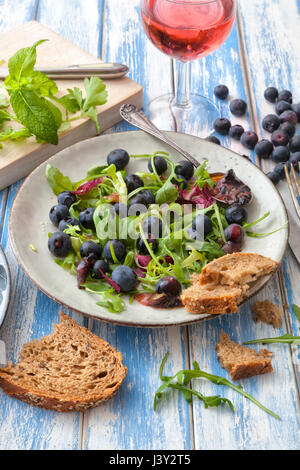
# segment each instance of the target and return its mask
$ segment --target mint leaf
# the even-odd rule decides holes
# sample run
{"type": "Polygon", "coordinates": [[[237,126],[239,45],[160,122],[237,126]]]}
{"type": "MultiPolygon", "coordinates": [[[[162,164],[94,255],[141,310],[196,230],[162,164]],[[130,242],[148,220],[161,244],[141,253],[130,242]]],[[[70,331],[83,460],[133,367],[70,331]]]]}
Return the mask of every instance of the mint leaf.
{"type": "MultiPolygon", "coordinates": [[[[58,88],[55,82],[49,78],[41,72],[37,71],[33,71],[30,76],[26,77],[26,87],[28,89],[36,91],[40,95],[46,97],[54,95],[58,92],[58,88]]],[[[25,85],[24,82],[23,86],[25,85]]]]}
{"type": "Polygon", "coordinates": [[[75,189],[74,186],[69,177],[65,176],[57,169],[51,165],[47,164],[45,173],[46,175],[47,180],[53,191],[55,195],[57,195],[62,192],[67,190],[72,191],[75,189]]]}
{"type": "Polygon", "coordinates": [[[84,85],[86,92],[86,97],[82,109],[85,113],[92,107],[105,104],[107,100],[107,95],[106,86],[103,82],[99,77],[91,77],[90,79],[86,78],[84,81],[84,85]]]}
{"type": "Polygon", "coordinates": [[[1,92],[0,97],[0,108],[7,108],[9,105],[9,101],[7,97],[3,94],[1,92]]]}
{"type": "Polygon", "coordinates": [[[10,59],[8,63],[9,72],[11,77],[15,79],[19,82],[22,77],[28,76],[32,74],[34,66],[36,62],[36,47],[47,40],[38,41],[30,47],[24,48],[17,51],[10,59]]]}

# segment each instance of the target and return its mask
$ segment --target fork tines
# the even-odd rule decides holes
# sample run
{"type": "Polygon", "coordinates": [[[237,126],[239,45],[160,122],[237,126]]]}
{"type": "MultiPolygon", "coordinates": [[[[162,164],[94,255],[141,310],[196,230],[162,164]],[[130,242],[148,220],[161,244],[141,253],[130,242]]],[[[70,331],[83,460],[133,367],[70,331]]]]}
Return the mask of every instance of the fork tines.
{"type": "MultiPolygon", "coordinates": [[[[300,185],[299,180],[296,174],[293,164],[291,164],[291,172],[293,179],[294,185],[293,185],[291,177],[288,170],[287,166],[285,164],[284,169],[285,173],[291,196],[298,216],[300,220],[300,206],[297,197],[299,197],[300,199],[300,185]]],[[[298,162],[299,173],[300,171],[300,162],[298,162]]]]}

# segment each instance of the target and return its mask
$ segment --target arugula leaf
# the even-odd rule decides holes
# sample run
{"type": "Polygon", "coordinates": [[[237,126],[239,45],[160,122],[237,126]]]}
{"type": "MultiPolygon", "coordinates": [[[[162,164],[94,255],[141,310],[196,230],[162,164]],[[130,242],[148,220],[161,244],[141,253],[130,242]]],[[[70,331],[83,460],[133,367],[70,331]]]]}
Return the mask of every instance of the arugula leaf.
{"type": "Polygon", "coordinates": [[[300,307],[299,307],[295,304],[293,304],[292,307],[294,313],[299,322],[300,322],[300,307]]]}
{"type": "Polygon", "coordinates": [[[31,75],[33,71],[34,66],[36,62],[36,47],[47,40],[38,41],[30,47],[24,48],[17,51],[9,60],[8,65],[10,76],[20,83],[21,78],[31,75]]]}
{"type": "Polygon", "coordinates": [[[57,195],[62,192],[67,190],[71,191],[75,190],[74,185],[71,181],[69,177],[65,176],[56,168],[49,164],[47,164],[45,173],[46,175],[47,180],[53,191],[55,195],[57,195]]]}
{"type": "Polygon", "coordinates": [[[206,168],[207,164],[207,160],[205,160],[202,165],[196,168],[196,169],[194,174],[196,179],[196,184],[198,185],[199,189],[201,189],[208,184],[211,188],[212,186],[213,188],[214,182],[210,177],[210,175],[206,168]]]}
{"type": "Polygon", "coordinates": [[[163,204],[167,202],[172,203],[170,202],[175,202],[178,198],[179,194],[177,189],[176,188],[171,182],[170,180],[167,180],[165,184],[158,190],[156,194],[155,201],[158,204],[163,204]]]}
{"type": "Polygon", "coordinates": [[[243,343],[244,345],[255,344],[269,344],[278,343],[291,344],[300,345],[300,336],[294,336],[287,334],[285,334],[279,337],[269,338],[265,338],[254,340],[248,341],[243,343]]]}
{"type": "Polygon", "coordinates": [[[125,306],[125,303],[121,297],[120,294],[116,294],[112,292],[108,291],[109,292],[104,292],[102,293],[103,301],[100,301],[96,303],[99,306],[107,308],[110,312],[115,313],[120,313],[124,310],[125,306]]]}

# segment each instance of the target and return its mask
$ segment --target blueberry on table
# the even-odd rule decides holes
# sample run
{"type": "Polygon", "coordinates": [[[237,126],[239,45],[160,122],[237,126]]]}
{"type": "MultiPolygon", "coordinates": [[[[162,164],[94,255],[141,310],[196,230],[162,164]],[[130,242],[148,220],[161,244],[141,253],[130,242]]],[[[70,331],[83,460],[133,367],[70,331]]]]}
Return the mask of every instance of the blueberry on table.
{"type": "Polygon", "coordinates": [[[179,282],[176,278],[170,276],[166,276],[159,280],[156,285],[156,292],[160,294],[164,294],[168,296],[178,296],[181,292],[182,288],[180,283],[179,282]]]}
{"type": "Polygon", "coordinates": [[[297,135],[293,137],[292,138],[290,141],[290,151],[293,153],[300,151],[300,136],[298,135],[297,135]]]}
{"type": "Polygon", "coordinates": [[[288,90],[284,90],[280,92],[278,96],[278,101],[282,101],[281,100],[285,101],[289,103],[292,103],[293,99],[292,98],[292,93],[288,90]]]}
{"type": "Polygon", "coordinates": [[[126,183],[128,193],[130,193],[135,190],[139,188],[144,186],[144,183],[142,179],[137,175],[133,174],[130,174],[125,177],[125,185],[126,183]]]}
{"type": "Polygon", "coordinates": [[[300,122],[300,103],[296,104],[292,104],[291,106],[291,109],[295,112],[297,116],[298,122],[300,122]]]}
{"type": "Polygon", "coordinates": [[[183,160],[178,163],[175,168],[175,174],[183,176],[186,180],[190,180],[193,177],[194,173],[194,166],[191,162],[187,160],[183,160]]]}
{"type": "Polygon", "coordinates": [[[128,152],[123,149],[116,149],[109,153],[107,157],[107,161],[108,165],[114,164],[116,166],[116,170],[119,171],[125,169],[125,168],[129,162],[130,158],[128,152]]]}
{"type": "Polygon", "coordinates": [[[279,127],[280,123],[279,117],[273,114],[270,114],[265,116],[262,122],[262,127],[267,131],[271,133],[275,131],[279,127]]]}
{"type": "Polygon", "coordinates": [[[222,84],[217,86],[214,89],[214,95],[218,98],[222,100],[224,100],[228,97],[229,93],[229,90],[227,86],[222,84]]]}
{"type": "Polygon", "coordinates": [[[60,204],[57,204],[50,209],[49,216],[50,220],[54,225],[58,227],[59,224],[62,219],[67,217],[70,216],[68,207],[64,205],[60,204]]]}
{"type": "Polygon", "coordinates": [[[222,247],[222,250],[227,254],[231,254],[236,252],[240,252],[242,247],[242,244],[240,243],[236,243],[231,241],[227,241],[222,247]]]}
{"type": "Polygon", "coordinates": [[[162,220],[155,216],[151,216],[144,220],[144,221],[142,225],[142,228],[146,236],[150,236],[155,239],[160,238],[162,237],[163,229],[162,220]]]}
{"type": "Polygon", "coordinates": [[[247,131],[243,133],[240,139],[240,141],[244,147],[245,147],[251,150],[254,149],[254,148],[258,141],[258,137],[256,133],[251,131],[247,131]]]}
{"type": "Polygon", "coordinates": [[[231,126],[231,122],[226,118],[219,118],[217,119],[216,119],[213,125],[215,131],[222,135],[227,135],[231,126]]]}
{"type": "Polygon", "coordinates": [[[187,188],[188,186],[187,179],[186,181],[185,177],[179,174],[177,174],[176,178],[173,178],[171,182],[173,183],[171,184],[177,185],[180,190],[183,190],[187,188]]]}
{"type": "Polygon", "coordinates": [[[150,190],[149,189],[147,190],[143,190],[138,193],[138,194],[142,196],[146,202],[147,205],[150,205],[155,203],[155,197],[154,193],[150,190]]]}
{"type": "Polygon", "coordinates": [[[264,139],[260,141],[255,145],[254,150],[257,156],[261,158],[269,158],[273,150],[273,144],[269,141],[265,139],[264,139]]]}
{"type": "Polygon", "coordinates": [[[289,142],[290,138],[289,138],[288,134],[287,134],[281,130],[277,130],[273,132],[271,136],[271,140],[273,144],[275,147],[280,146],[286,146],[289,142]]]}
{"type": "Polygon", "coordinates": [[[280,125],[279,130],[280,130],[285,133],[291,138],[294,136],[296,130],[294,125],[290,122],[285,122],[280,125]]]}
{"type": "Polygon", "coordinates": [[[289,122],[294,125],[296,125],[298,121],[297,114],[292,110],[287,110],[280,114],[279,118],[280,122],[280,123],[289,122]]]}
{"type": "Polygon", "coordinates": [[[96,260],[100,258],[102,253],[102,250],[100,246],[96,243],[90,240],[83,242],[82,245],[80,247],[80,254],[82,258],[86,258],[90,255],[92,255],[96,260]]]}
{"type": "Polygon", "coordinates": [[[125,266],[119,266],[114,269],[112,273],[112,280],[120,287],[121,291],[125,293],[133,290],[136,288],[138,281],[137,282],[137,277],[133,270],[128,266],[123,265],[125,266]]]}
{"type": "Polygon", "coordinates": [[[270,102],[273,103],[275,103],[279,93],[277,89],[278,88],[273,87],[269,87],[265,90],[264,95],[265,99],[270,102]]]}
{"type": "MultiPolygon", "coordinates": [[[[158,157],[154,157],[154,166],[157,174],[160,175],[161,175],[167,170],[168,166],[166,161],[163,157],[157,156],[158,157]]],[[[151,173],[153,173],[152,160],[150,159],[148,163],[148,168],[151,173]]]]}
{"type": "Polygon", "coordinates": [[[111,240],[106,243],[104,247],[103,254],[105,259],[110,263],[115,263],[115,261],[113,258],[111,251],[111,245],[115,256],[118,261],[122,261],[125,256],[126,252],[126,247],[124,243],[120,240],[116,239],[115,240],[111,240]]]}
{"type": "Polygon", "coordinates": [[[211,136],[206,137],[206,139],[204,139],[215,144],[220,145],[221,145],[221,143],[219,139],[215,136],[213,135],[209,135],[211,136]]]}
{"type": "Polygon", "coordinates": [[[69,217],[71,216],[63,218],[59,223],[59,227],[58,225],[59,230],[63,232],[64,230],[68,228],[68,226],[79,226],[79,220],[73,217],[69,217]]]}
{"type": "Polygon", "coordinates": [[[273,172],[277,173],[279,176],[280,180],[286,179],[285,178],[285,171],[284,169],[286,165],[289,171],[290,165],[289,161],[288,163],[279,163],[274,167],[273,172]]]}
{"type": "Polygon", "coordinates": [[[244,133],[244,128],[240,125],[236,124],[238,125],[232,125],[229,131],[229,135],[232,139],[233,138],[237,140],[240,140],[241,135],[244,133]]]}
{"type": "Polygon", "coordinates": [[[192,223],[192,231],[196,234],[196,238],[201,240],[202,239],[208,235],[212,230],[212,223],[210,218],[206,215],[197,215],[194,219],[192,223]]]}
{"type": "Polygon", "coordinates": [[[242,225],[247,219],[247,212],[244,207],[243,207],[239,205],[235,204],[228,207],[225,212],[225,217],[228,223],[231,224],[235,224],[242,225]]]}
{"type": "Polygon", "coordinates": [[[290,152],[288,148],[285,146],[278,146],[273,150],[271,158],[275,163],[286,162],[288,161],[290,156],[290,152]]]}
{"type": "Polygon", "coordinates": [[[61,204],[67,206],[68,208],[77,201],[76,195],[74,194],[70,191],[65,191],[61,193],[60,193],[57,198],[59,204],[61,204]]]}
{"type": "Polygon", "coordinates": [[[246,113],[247,107],[247,103],[241,99],[234,99],[230,104],[229,108],[230,108],[231,113],[236,116],[242,116],[246,113]]]}
{"type": "Polygon", "coordinates": [[[116,203],[113,207],[115,212],[119,217],[120,219],[125,218],[128,216],[128,207],[126,204],[122,203],[116,203]]]}
{"type": "Polygon", "coordinates": [[[275,108],[277,115],[281,115],[284,111],[292,109],[291,108],[291,104],[286,101],[281,100],[283,101],[277,101],[275,108]]]}
{"type": "Polygon", "coordinates": [[[48,248],[51,253],[55,256],[60,257],[64,257],[68,254],[72,247],[71,239],[70,239],[69,235],[68,235],[63,232],[55,232],[49,237],[48,242],[48,248]]]}
{"type": "Polygon", "coordinates": [[[244,231],[240,225],[233,223],[234,224],[230,224],[225,230],[224,233],[226,241],[230,241],[236,243],[241,243],[244,237],[244,231]]]}
{"type": "Polygon", "coordinates": [[[101,271],[105,274],[109,271],[109,267],[107,262],[104,260],[97,260],[94,264],[92,268],[92,274],[94,278],[99,279],[103,278],[101,271]]]}
{"type": "Polygon", "coordinates": [[[79,221],[81,226],[87,229],[89,229],[94,230],[95,228],[93,217],[95,209],[93,208],[88,208],[83,211],[79,213],[79,221]]]}
{"type": "Polygon", "coordinates": [[[292,154],[289,161],[293,166],[296,171],[299,172],[300,153],[300,152],[297,152],[292,154]]]}
{"type": "Polygon", "coordinates": [[[279,183],[280,179],[280,177],[278,173],[274,171],[269,171],[271,172],[268,172],[266,176],[272,181],[275,185],[279,183]]]}
{"type": "MultiPolygon", "coordinates": [[[[149,252],[147,247],[142,237],[140,235],[137,241],[137,249],[141,255],[149,255],[149,252]]],[[[156,251],[158,247],[158,243],[157,240],[150,235],[150,236],[147,237],[147,241],[151,248],[153,252],[157,252],[156,251]]]]}

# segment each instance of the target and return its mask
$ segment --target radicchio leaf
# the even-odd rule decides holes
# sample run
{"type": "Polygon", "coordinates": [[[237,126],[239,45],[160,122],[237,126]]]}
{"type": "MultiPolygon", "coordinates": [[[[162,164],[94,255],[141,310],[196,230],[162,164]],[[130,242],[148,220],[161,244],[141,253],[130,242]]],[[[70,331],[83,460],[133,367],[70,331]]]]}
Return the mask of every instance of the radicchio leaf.
{"type": "Polygon", "coordinates": [[[101,183],[102,179],[103,178],[97,178],[99,179],[89,181],[85,183],[78,187],[76,191],[72,191],[73,193],[79,196],[83,195],[90,191],[92,189],[97,185],[101,183]]]}
{"type": "Polygon", "coordinates": [[[200,190],[198,186],[194,185],[190,191],[187,191],[187,189],[180,191],[180,199],[178,202],[183,204],[187,202],[195,205],[199,204],[200,205],[204,208],[210,207],[215,202],[210,193],[209,187],[207,186],[206,186],[200,190]]]}
{"type": "Polygon", "coordinates": [[[101,274],[114,289],[119,295],[121,291],[121,290],[118,284],[112,280],[112,279],[105,275],[105,274],[100,268],[99,271],[101,274]]]}
{"type": "Polygon", "coordinates": [[[150,256],[137,254],[136,257],[136,262],[138,266],[138,267],[142,268],[146,268],[150,262],[151,261],[151,257],[150,256]]]}

